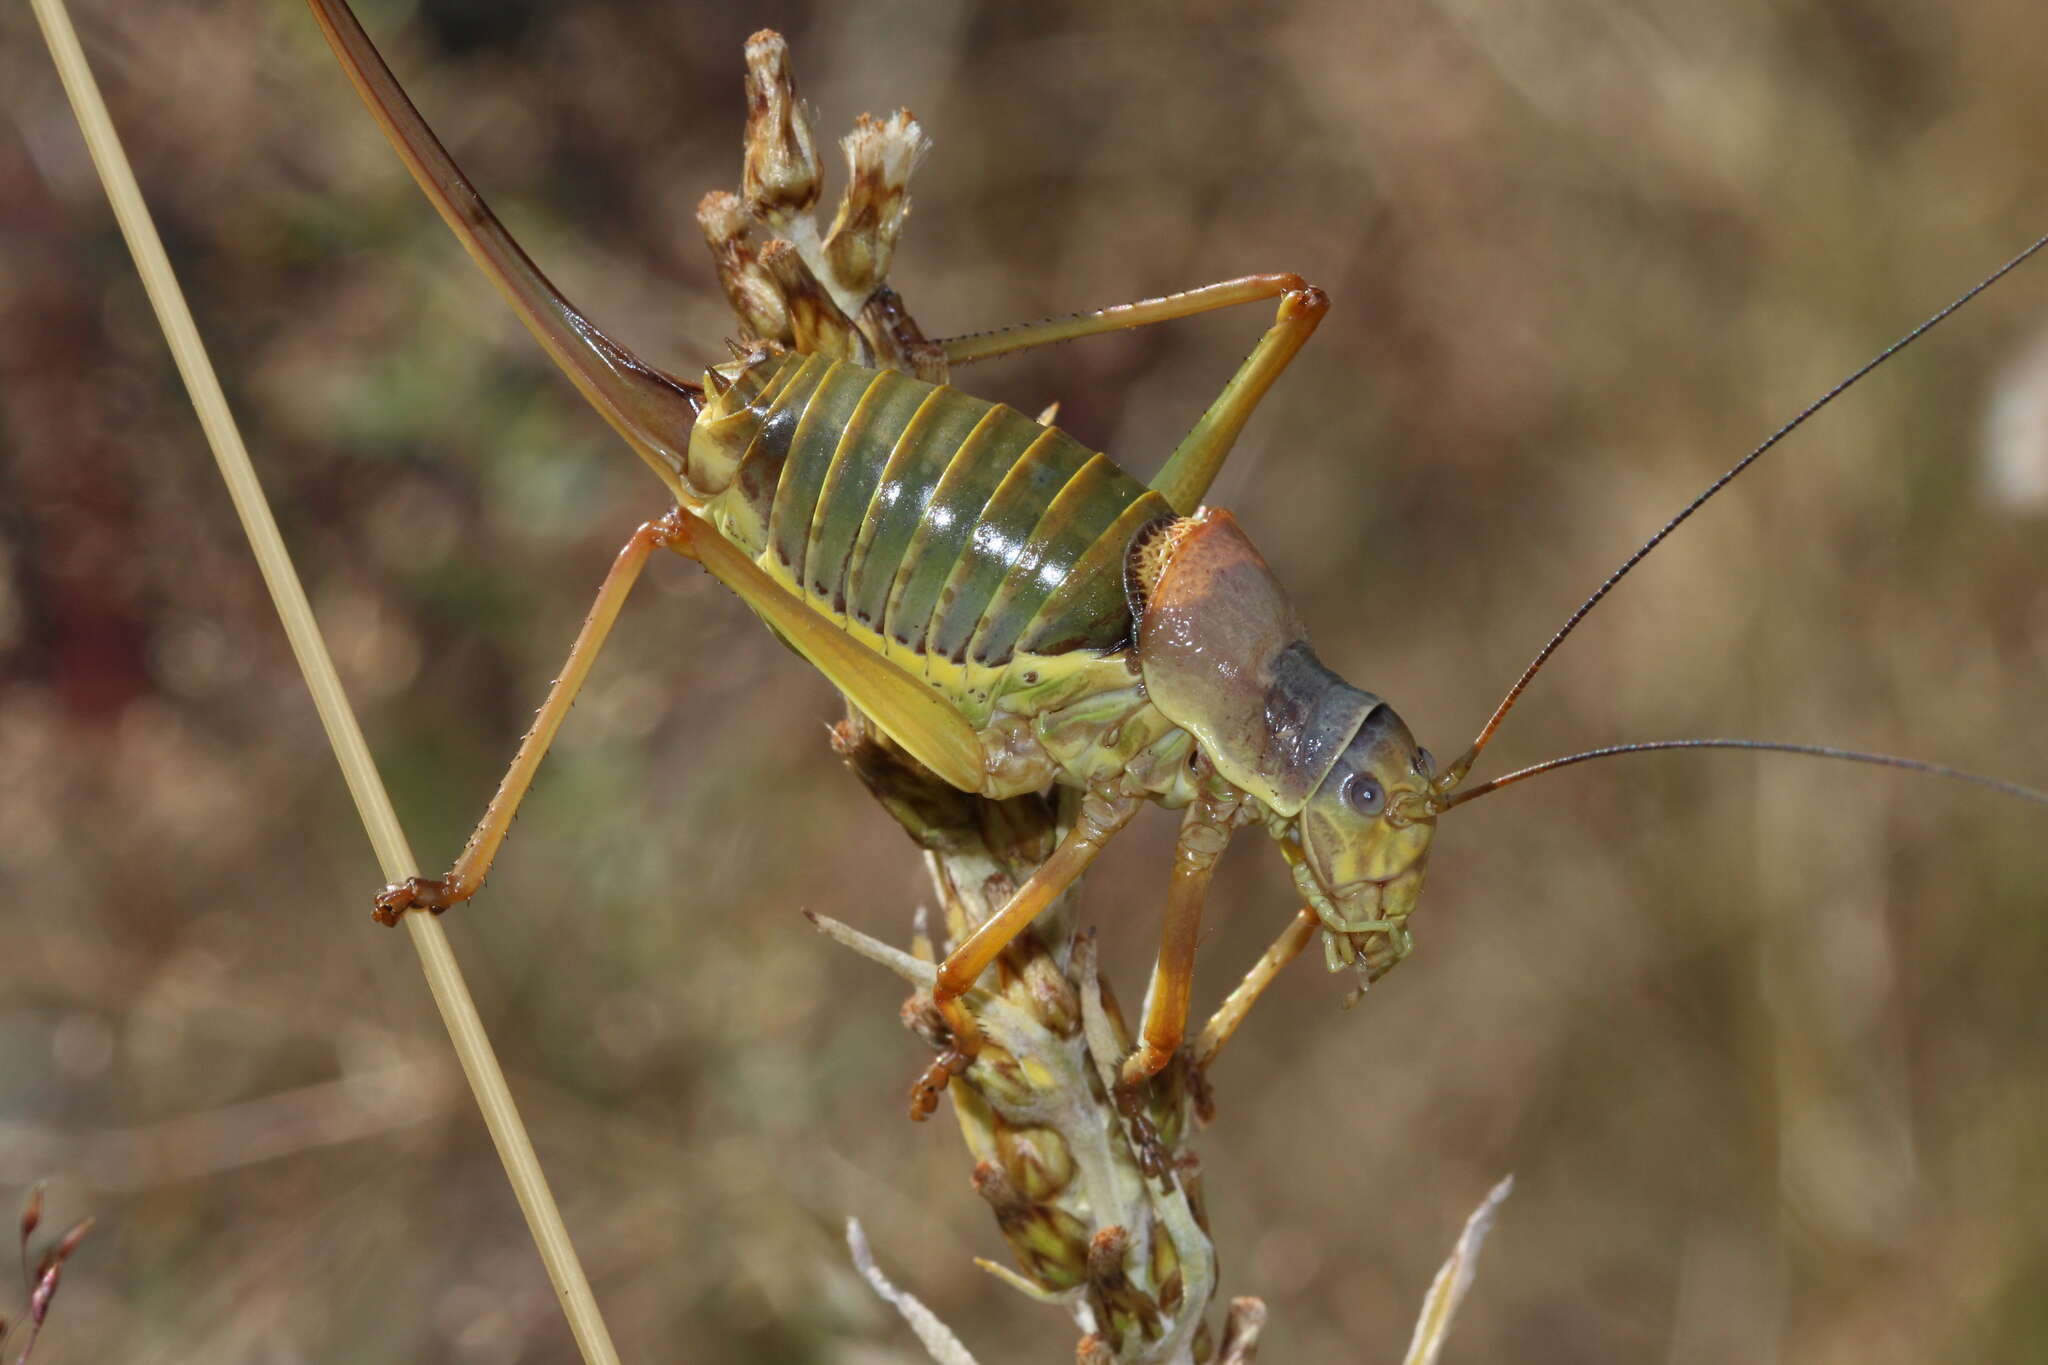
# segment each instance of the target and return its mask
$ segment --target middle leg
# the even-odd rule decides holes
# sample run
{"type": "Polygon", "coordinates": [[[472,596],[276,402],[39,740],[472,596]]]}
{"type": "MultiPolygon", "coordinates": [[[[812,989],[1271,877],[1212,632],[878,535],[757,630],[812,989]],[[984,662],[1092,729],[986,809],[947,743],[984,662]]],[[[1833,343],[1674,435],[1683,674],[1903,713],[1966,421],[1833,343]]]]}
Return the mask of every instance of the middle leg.
{"type": "Polygon", "coordinates": [[[981,1032],[961,999],[999,955],[1054,899],[1083,873],[1106,842],[1130,822],[1142,804],[1138,797],[1116,788],[1088,792],[1073,827],[1048,858],[1009,899],[1004,906],[961,941],[941,963],[932,990],[933,1004],[952,1034],[952,1046],[923,1073],[911,1090],[911,1116],[918,1121],[928,1117],[951,1077],[965,1070],[981,1047],[981,1032]]]}
{"type": "Polygon", "coordinates": [[[1235,803],[1202,798],[1188,806],[1176,844],[1175,858],[1159,951],[1148,995],[1140,1041],[1122,1064],[1119,1075],[1120,1087],[1131,1091],[1163,1069],[1179,1049],[1186,1030],[1196,949],[1205,893],[1229,834],[1235,803]]]}
{"type": "Polygon", "coordinates": [[[1246,974],[1202,1029],[1193,1048],[1193,1065],[1199,1069],[1206,1069],[1233,1035],[1253,1006],[1282,970],[1301,954],[1321,926],[1321,921],[1312,908],[1301,908],[1280,935],[1246,974]]]}

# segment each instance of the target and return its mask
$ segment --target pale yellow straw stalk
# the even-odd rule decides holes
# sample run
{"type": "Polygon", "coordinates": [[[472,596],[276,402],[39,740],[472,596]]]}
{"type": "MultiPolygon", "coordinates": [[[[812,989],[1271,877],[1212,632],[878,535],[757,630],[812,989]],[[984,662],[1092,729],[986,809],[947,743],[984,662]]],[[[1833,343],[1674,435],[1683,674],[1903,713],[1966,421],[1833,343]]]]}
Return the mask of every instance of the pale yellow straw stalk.
{"type": "MultiPolygon", "coordinates": [[[[213,452],[387,881],[415,876],[419,869],[360,731],[220,387],[61,0],[30,0],[97,169],[213,452]]],[[[441,924],[429,915],[404,917],[427,981],[585,1362],[611,1364],[619,1359],[441,924]]]]}

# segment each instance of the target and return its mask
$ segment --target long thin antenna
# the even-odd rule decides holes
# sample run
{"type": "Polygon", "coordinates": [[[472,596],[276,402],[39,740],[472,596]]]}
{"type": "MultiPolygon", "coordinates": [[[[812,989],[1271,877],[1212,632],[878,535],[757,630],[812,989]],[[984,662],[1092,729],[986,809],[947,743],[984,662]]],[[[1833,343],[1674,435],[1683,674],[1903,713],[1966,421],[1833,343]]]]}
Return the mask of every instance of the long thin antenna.
{"type": "Polygon", "coordinates": [[[701,405],[701,391],[657,370],[597,328],[558,291],[503,226],[422,118],[344,0],[308,0],[309,6],[352,85],[434,208],[542,347],[591,404],[679,495],[686,439],[701,405]]]}
{"type": "Polygon", "coordinates": [[[1437,803],[1439,813],[1542,773],[1597,759],[1671,750],[1728,749],[1780,753],[1889,767],[1972,784],[2001,794],[2048,806],[2048,792],[1951,766],[1919,760],[1827,746],[1734,738],[1688,738],[1614,745],[1568,755],[1525,767],[1455,794],[1437,803]]]}
{"type": "Polygon", "coordinates": [[[1449,790],[1460,784],[1530,682],[1564,641],[1621,580],[1707,502],[1775,446],[1853,386],[2048,245],[2046,233],[2001,266],[1890,345],[1798,413],[1716,479],[1616,568],[1555,632],[1507,692],[1466,753],[1448,768],[1441,788],[1449,790]]]}

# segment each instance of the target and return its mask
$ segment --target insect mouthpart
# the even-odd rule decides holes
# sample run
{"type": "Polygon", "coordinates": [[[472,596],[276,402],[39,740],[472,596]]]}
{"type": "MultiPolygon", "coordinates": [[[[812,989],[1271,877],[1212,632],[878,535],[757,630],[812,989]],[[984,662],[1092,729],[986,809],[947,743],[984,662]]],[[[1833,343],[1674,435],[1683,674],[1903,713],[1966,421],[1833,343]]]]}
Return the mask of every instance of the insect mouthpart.
{"type": "Polygon", "coordinates": [[[1337,921],[1330,926],[1354,932],[1385,927],[1389,922],[1405,920],[1414,909],[1425,881],[1427,854],[1399,872],[1386,878],[1365,880],[1335,890],[1332,897],[1337,921]]]}
{"type": "Polygon", "coordinates": [[[1339,890],[1327,901],[1310,899],[1322,922],[1326,964],[1332,973],[1349,967],[1357,972],[1361,991],[1408,955],[1414,942],[1406,923],[1419,901],[1425,879],[1427,859],[1425,855],[1397,874],[1383,880],[1362,882],[1339,890]]]}

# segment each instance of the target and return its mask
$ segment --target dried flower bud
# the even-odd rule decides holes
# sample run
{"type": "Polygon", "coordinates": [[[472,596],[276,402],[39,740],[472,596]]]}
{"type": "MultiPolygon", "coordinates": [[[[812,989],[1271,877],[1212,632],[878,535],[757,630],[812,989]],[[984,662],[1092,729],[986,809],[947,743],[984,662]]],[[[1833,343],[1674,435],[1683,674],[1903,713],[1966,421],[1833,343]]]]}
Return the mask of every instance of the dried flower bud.
{"type": "Polygon", "coordinates": [[[60,1241],[54,1252],[55,1261],[60,1264],[69,1258],[95,1225],[95,1219],[89,1216],[82,1219],[69,1230],[60,1241]]]}
{"type": "Polygon", "coordinates": [[[1005,1172],[1024,1196],[1036,1200],[1049,1199],[1063,1190],[1073,1179],[1075,1168],[1070,1148],[1058,1132],[1048,1127],[1012,1125],[998,1118],[994,1122],[996,1152],[1005,1172]]]}
{"type": "Polygon", "coordinates": [[[1010,1244],[1021,1268],[1045,1289],[1060,1291],[1081,1284],[1089,1275],[1091,1243],[1086,1225],[1073,1215],[1053,1205],[1034,1203],[1018,1190],[995,1162],[978,1162],[971,1177],[974,1190],[991,1204],[999,1229],[1010,1244]]]}
{"type": "Polygon", "coordinates": [[[820,194],[820,168],[815,154],[809,113],[798,98],[789,64],[787,43],[780,35],[766,29],[751,36],[746,45],[748,121],[746,129],[743,190],[750,212],[773,225],[791,213],[809,210],[820,194]]]}
{"type": "Polygon", "coordinates": [[[20,1239],[25,1243],[39,1225],[43,1208],[45,1188],[43,1182],[37,1182],[31,1189],[26,1199],[20,1221],[20,1239]]]}
{"type": "Polygon", "coordinates": [[[931,146],[921,127],[907,110],[900,110],[881,121],[862,114],[852,131],[841,143],[849,166],[849,181],[825,244],[826,258],[841,283],[850,290],[863,295],[885,280],[909,205],[906,189],[910,174],[931,146]]]}
{"type": "Polygon", "coordinates": [[[1047,1029],[1056,1036],[1071,1037],[1081,1029],[1080,1004],[1071,984],[1050,957],[1035,953],[1027,959],[1020,974],[1024,993],[1029,1000],[1034,1014],[1047,1029]]]}
{"type": "Polygon", "coordinates": [[[791,343],[794,338],[781,292],[760,264],[747,238],[752,225],[738,196],[726,191],[714,191],[701,199],[696,215],[711,251],[720,281],[738,318],[753,338],[791,343]]]}
{"type": "Polygon", "coordinates": [[[796,350],[866,364],[869,349],[851,322],[816,277],[795,246],[778,238],[761,247],[758,259],[785,301],[796,350]]]}
{"type": "Polygon", "coordinates": [[[1115,1353],[1110,1344],[1098,1335],[1091,1333],[1081,1338],[1077,1344],[1076,1355],[1077,1365],[1114,1365],[1115,1353]]]}
{"type": "Polygon", "coordinates": [[[969,1080],[986,1101],[998,1108],[1019,1109],[1028,1108],[1039,1095],[1040,1080],[1022,1067],[1015,1056],[997,1044],[985,1041],[968,1071],[969,1080]]]}
{"type": "Polygon", "coordinates": [[[1162,1327],[1158,1303],[1130,1280],[1124,1264],[1130,1245],[1130,1236],[1123,1226],[1113,1225],[1097,1232],[1090,1240],[1087,1253],[1088,1297],[1096,1312],[1098,1324],[1113,1343],[1120,1343],[1134,1331],[1147,1341],[1157,1338],[1162,1327]]]}

